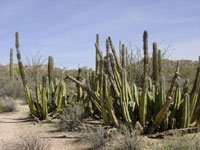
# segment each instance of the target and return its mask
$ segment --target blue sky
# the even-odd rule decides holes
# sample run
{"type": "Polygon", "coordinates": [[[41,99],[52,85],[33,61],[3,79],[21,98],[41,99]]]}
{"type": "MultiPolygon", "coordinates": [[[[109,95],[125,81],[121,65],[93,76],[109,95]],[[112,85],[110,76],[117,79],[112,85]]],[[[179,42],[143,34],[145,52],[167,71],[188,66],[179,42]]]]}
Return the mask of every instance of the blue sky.
{"type": "Polygon", "coordinates": [[[13,47],[15,51],[15,32],[18,31],[20,38],[20,47],[23,57],[29,57],[38,53],[45,59],[50,55],[54,56],[55,65],[59,67],[67,66],[68,69],[77,68],[78,64],[82,66],[94,67],[95,57],[95,50],[94,45],[96,32],[100,34],[100,48],[105,52],[105,39],[110,35],[117,49],[119,40],[128,45],[128,41],[135,47],[142,48],[142,35],[144,30],[148,30],[149,36],[149,50],[152,51],[152,42],[157,42],[158,46],[161,50],[167,47],[171,43],[170,49],[175,49],[169,59],[184,59],[197,60],[200,55],[200,0],[72,0],[16,0],[0,0],[0,63],[5,64],[9,63],[9,49],[13,47]]]}

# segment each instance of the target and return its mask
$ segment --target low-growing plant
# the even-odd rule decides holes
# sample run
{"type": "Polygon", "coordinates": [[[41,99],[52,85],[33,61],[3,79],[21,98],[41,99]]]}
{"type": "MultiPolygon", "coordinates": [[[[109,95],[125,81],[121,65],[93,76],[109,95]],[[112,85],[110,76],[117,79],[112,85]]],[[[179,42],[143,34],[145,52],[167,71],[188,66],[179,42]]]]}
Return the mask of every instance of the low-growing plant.
{"type": "Polygon", "coordinates": [[[161,143],[162,144],[152,145],[151,143],[151,149],[158,150],[200,150],[199,137],[196,135],[181,135],[181,134],[174,131],[173,136],[165,136],[161,143]]]}
{"type": "Polygon", "coordinates": [[[64,109],[62,114],[61,115],[61,120],[58,124],[58,127],[60,131],[71,131],[75,129],[77,127],[82,124],[83,118],[84,108],[80,105],[77,104],[72,107],[73,106],[68,106],[64,109]]]}
{"type": "Polygon", "coordinates": [[[7,96],[12,97],[16,99],[25,99],[25,96],[23,86],[20,80],[15,80],[11,81],[9,76],[5,77],[6,76],[2,77],[1,75],[0,86],[0,96],[7,96]]]}
{"type": "Polygon", "coordinates": [[[31,134],[27,134],[19,137],[19,141],[10,143],[6,143],[3,147],[4,147],[4,150],[50,150],[50,144],[45,140],[38,137],[37,135],[30,133],[31,134]]]}
{"type": "Polygon", "coordinates": [[[99,126],[94,128],[90,127],[86,127],[82,130],[81,135],[82,138],[78,140],[83,143],[87,143],[91,145],[91,149],[94,150],[103,150],[107,148],[105,148],[106,144],[106,139],[107,141],[106,137],[107,129],[103,128],[105,127],[99,126]]]}
{"type": "Polygon", "coordinates": [[[114,149],[117,150],[125,150],[123,149],[130,150],[140,150],[144,149],[144,143],[142,139],[142,137],[139,133],[139,131],[135,130],[131,131],[124,125],[125,126],[121,126],[121,127],[118,134],[120,134],[119,136],[120,138],[117,145],[114,146],[114,149]]]}
{"type": "Polygon", "coordinates": [[[12,112],[16,110],[16,103],[15,103],[13,98],[11,97],[3,96],[5,97],[0,97],[0,103],[1,105],[0,112],[12,112]]]}

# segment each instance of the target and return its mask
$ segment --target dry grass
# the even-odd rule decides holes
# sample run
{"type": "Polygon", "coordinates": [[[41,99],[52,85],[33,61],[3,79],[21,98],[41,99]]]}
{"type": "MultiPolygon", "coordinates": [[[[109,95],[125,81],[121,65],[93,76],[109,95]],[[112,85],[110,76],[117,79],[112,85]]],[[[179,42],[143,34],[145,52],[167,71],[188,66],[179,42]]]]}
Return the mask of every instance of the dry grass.
{"type": "Polygon", "coordinates": [[[5,97],[0,97],[0,112],[12,112],[16,110],[16,103],[15,103],[13,98],[11,97],[3,96],[5,97]]]}
{"type": "Polygon", "coordinates": [[[94,128],[90,127],[86,127],[82,130],[81,135],[82,138],[78,140],[78,141],[82,143],[86,143],[92,146],[91,147],[90,149],[95,150],[105,150],[106,148],[105,149],[106,143],[106,139],[107,141],[106,136],[107,130],[103,127],[101,126],[99,126],[94,128]]]}
{"type": "Polygon", "coordinates": [[[57,125],[59,129],[59,131],[71,131],[76,130],[74,129],[81,125],[83,120],[82,115],[83,117],[84,110],[83,106],[79,105],[75,104],[77,105],[71,106],[67,106],[64,110],[61,116],[61,120],[57,125]]]}
{"type": "Polygon", "coordinates": [[[4,150],[50,150],[50,144],[45,140],[38,137],[38,136],[31,133],[24,135],[19,137],[19,141],[17,142],[10,143],[6,143],[4,146],[4,150]]]}

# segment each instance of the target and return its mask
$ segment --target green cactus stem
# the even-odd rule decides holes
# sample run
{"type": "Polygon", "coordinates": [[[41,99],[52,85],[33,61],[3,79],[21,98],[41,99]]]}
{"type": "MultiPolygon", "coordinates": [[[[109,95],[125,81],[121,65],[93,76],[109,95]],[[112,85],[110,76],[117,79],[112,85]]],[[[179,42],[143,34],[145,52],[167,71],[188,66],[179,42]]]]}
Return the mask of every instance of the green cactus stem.
{"type": "Polygon", "coordinates": [[[52,56],[49,56],[48,59],[48,74],[49,82],[51,83],[53,81],[54,75],[54,61],[52,56]]]}
{"type": "Polygon", "coordinates": [[[161,50],[158,50],[158,57],[159,71],[159,76],[161,76],[162,68],[162,57],[161,50]]]}
{"type": "MultiPolygon", "coordinates": [[[[98,78],[100,73],[100,57],[98,51],[97,53],[98,49],[96,48],[96,72],[95,70],[96,74],[95,76],[96,80],[95,78],[96,82],[96,86],[95,89],[97,93],[99,90],[99,82],[98,78]]],[[[99,49],[99,34],[96,34],[96,47],[98,47],[99,49]]]]}
{"type": "Polygon", "coordinates": [[[110,43],[111,49],[113,53],[117,66],[117,67],[120,73],[122,70],[122,66],[119,60],[114,46],[112,41],[110,37],[108,37],[108,39],[110,43]]]}
{"type": "Polygon", "coordinates": [[[155,41],[153,44],[153,79],[155,84],[158,85],[159,83],[159,70],[158,55],[157,44],[155,41]]]}
{"type": "Polygon", "coordinates": [[[12,82],[14,79],[14,70],[13,57],[13,49],[11,47],[10,52],[10,75],[12,82]]]}
{"type": "Polygon", "coordinates": [[[27,85],[27,81],[25,75],[24,69],[21,59],[21,55],[19,47],[19,35],[17,31],[15,35],[16,39],[15,46],[16,46],[17,54],[18,64],[19,68],[22,81],[24,87],[27,85]]]}
{"type": "Polygon", "coordinates": [[[140,100],[140,111],[139,109],[140,113],[139,111],[140,121],[141,124],[144,128],[146,121],[147,105],[147,90],[148,74],[148,32],[146,31],[145,30],[143,36],[143,40],[144,46],[143,44],[144,54],[144,77],[143,81],[142,92],[140,100]]]}
{"type": "Polygon", "coordinates": [[[119,58],[121,65],[122,63],[122,44],[120,40],[119,42],[119,58]]]}
{"type": "Polygon", "coordinates": [[[182,121],[181,126],[182,128],[186,128],[189,127],[190,121],[190,96],[187,92],[184,97],[184,104],[183,108],[182,121]]]}
{"type": "Polygon", "coordinates": [[[126,67],[126,63],[125,50],[125,46],[126,45],[122,44],[122,60],[121,65],[122,63],[122,68],[125,68],[126,67]]]}

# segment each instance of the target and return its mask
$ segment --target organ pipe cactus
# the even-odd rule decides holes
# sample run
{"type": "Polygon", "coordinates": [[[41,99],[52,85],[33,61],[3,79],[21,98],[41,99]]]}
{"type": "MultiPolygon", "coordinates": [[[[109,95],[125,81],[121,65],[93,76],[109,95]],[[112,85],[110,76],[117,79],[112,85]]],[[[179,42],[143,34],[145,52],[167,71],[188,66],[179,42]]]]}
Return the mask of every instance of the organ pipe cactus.
{"type": "Polygon", "coordinates": [[[158,85],[159,79],[159,70],[158,55],[157,44],[155,41],[153,44],[153,78],[156,85],[158,85]]]}
{"type": "Polygon", "coordinates": [[[53,81],[54,75],[54,61],[52,56],[49,56],[48,59],[48,74],[49,82],[51,83],[53,81]]]}
{"type": "Polygon", "coordinates": [[[21,60],[21,56],[19,48],[19,36],[17,31],[16,34],[16,44],[15,42],[17,53],[18,62],[21,78],[23,83],[25,95],[26,95],[26,99],[28,103],[30,111],[33,116],[38,118],[41,119],[47,119],[49,114],[54,115],[56,115],[61,109],[64,99],[65,101],[66,93],[66,87],[64,81],[63,83],[62,75],[60,78],[57,85],[56,83],[54,87],[54,85],[53,82],[49,83],[49,80],[47,76],[45,84],[41,85],[37,85],[35,89],[36,91],[36,100],[33,100],[31,93],[28,87],[27,82],[25,75],[24,68],[21,60]],[[50,98],[51,98],[51,102],[50,103],[50,98]],[[49,109],[49,108],[53,108],[54,109],[49,109]]]}
{"type": "MultiPolygon", "coordinates": [[[[189,127],[191,118],[191,104],[193,105],[195,112],[200,112],[200,110],[197,106],[196,98],[192,102],[191,98],[192,92],[189,93],[188,84],[183,87],[178,84],[179,78],[179,65],[177,65],[168,93],[164,92],[166,91],[165,79],[161,73],[162,69],[161,51],[157,49],[157,44],[153,43],[154,54],[153,55],[153,66],[154,74],[151,79],[148,75],[149,68],[148,67],[148,48],[147,37],[148,39],[147,31],[145,31],[143,36],[144,46],[144,68],[143,83],[142,87],[138,87],[135,83],[131,82],[127,76],[128,70],[128,56],[125,45],[119,46],[119,58],[117,55],[112,41],[110,37],[106,40],[106,56],[104,57],[99,47],[98,36],[95,44],[96,52],[99,62],[96,68],[96,78],[91,79],[95,86],[99,83],[98,90],[90,86],[91,80],[89,83],[82,83],[76,79],[68,75],[67,78],[79,85],[83,90],[87,92],[89,98],[101,115],[105,125],[110,125],[119,126],[118,120],[124,121],[127,126],[131,129],[140,121],[141,133],[152,133],[155,131],[164,131],[170,129],[185,127],[189,127]],[[189,94],[190,100],[187,100],[189,94]],[[109,48],[111,48],[111,54],[109,48]]],[[[198,96],[197,88],[199,85],[195,84],[193,88],[194,93],[198,96]]],[[[200,120],[200,115],[196,115],[196,119],[199,124],[200,120]]]]}
{"type": "Polygon", "coordinates": [[[162,68],[162,57],[161,50],[158,50],[158,60],[159,72],[159,76],[161,76],[162,68]]]}
{"type": "Polygon", "coordinates": [[[189,127],[190,121],[190,96],[187,92],[184,96],[184,103],[183,101],[184,105],[183,108],[182,121],[181,126],[182,128],[186,128],[189,127]]]}
{"type": "MultiPolygon", "coordinates": [[[[95,76],[96,80],[96,86],[95,89],[97,93],[99,90],[99,80],[98,80],[100,72],[100,57],[98,52],[97,51],[98,51],[96,47],[96,71],[95,70],[96,74],[95,76]]],[[[99,49],[99,34],[96,34],[96,44],[99,49]]]]}
{"type": "MultiPolygon", "coordinates": [[[[80,102],[83,94],[82,88],[77,84],[77,101],[80,102]]],[[[77,80],[80,81],[81,81],[81,75],[82,69],[80,68],[78,69],[78,73],[77,80]]]]}
{"type": "Polygon", "coordinates": [[[147,86],[148,76],[147,78],[148,72],[148,35],[147,31],[144,31],[143,37],[143,41],[144,57],[144,78],[143,82],[142,93],[140,99],[140,122],[142,126],[145,126],[146,121],[147,105],[147,86]]]}
{"type": "MultiPolygon", "coordinates": [[[[192,90],[190,94],[190,104],[191,102],[190,108],[190,112],[191,114],[190,115],[192,116],[197,103],[198,97],[198,93],[200,86],[200,63],[199,65],[199,66],[197,70],[196,76],[193,86],[192,90]]],[[[200,62],[200,60],[198,61],[200,62]]]]}
{"type": "Polygon", "coordinates": [[[19,35],[17,31],[15,35],[16,39],[15,44],[17,52],[18,65],[19,67],[21,77],[23,85],[24,85],[24,88],[27,84],[27,81],[25,75],[24,69],[21,59],[21,55],[19,47],[19,35]]]}
{"type": "Polygon", "coordinates": [[[10,75],[12,82],[14,79],[14,70],[13,57],[13,49],[11,47],[10,52],[10,75]]]}

